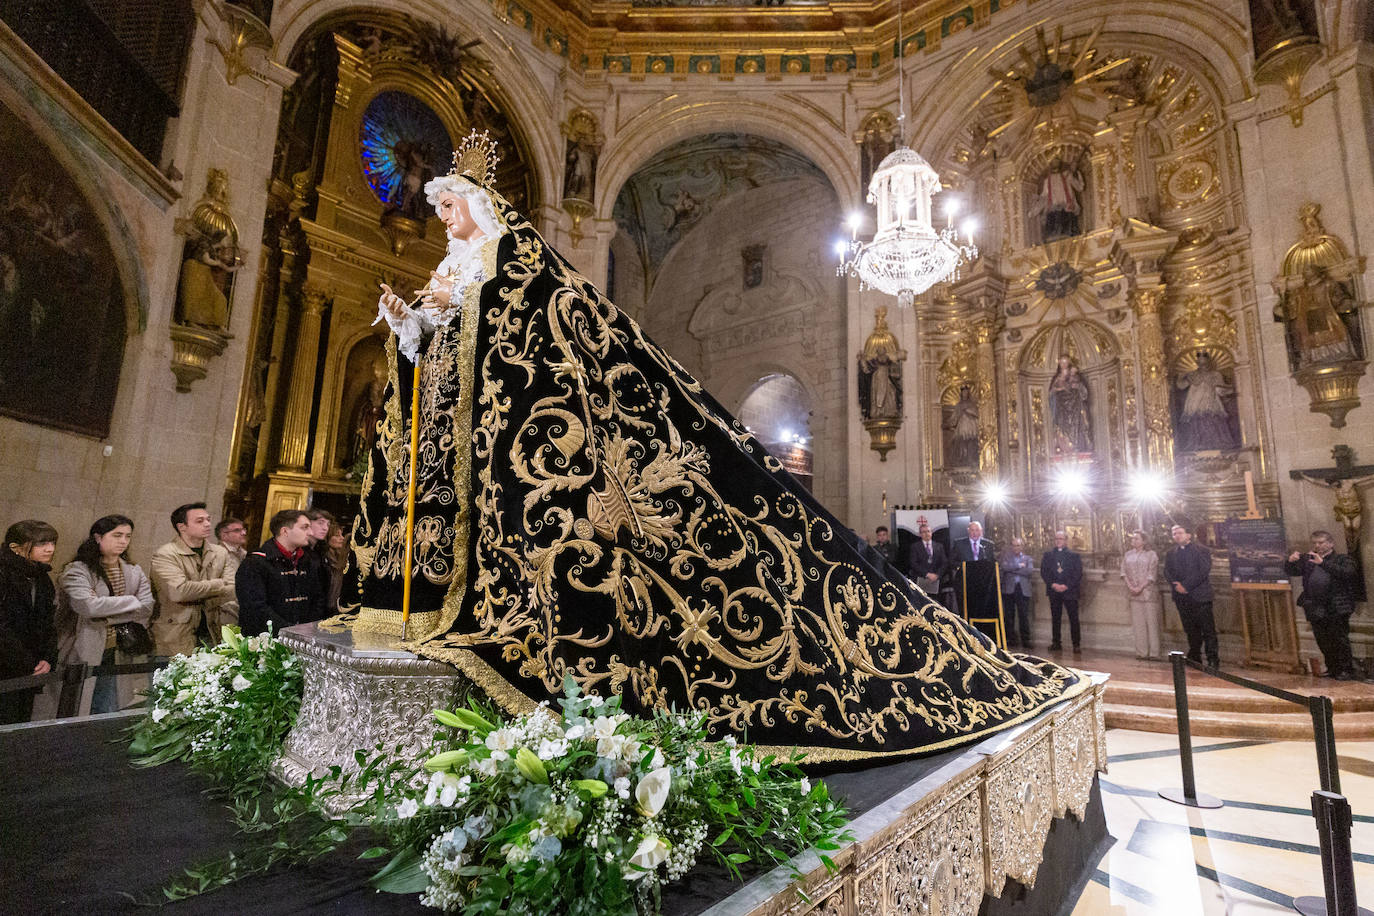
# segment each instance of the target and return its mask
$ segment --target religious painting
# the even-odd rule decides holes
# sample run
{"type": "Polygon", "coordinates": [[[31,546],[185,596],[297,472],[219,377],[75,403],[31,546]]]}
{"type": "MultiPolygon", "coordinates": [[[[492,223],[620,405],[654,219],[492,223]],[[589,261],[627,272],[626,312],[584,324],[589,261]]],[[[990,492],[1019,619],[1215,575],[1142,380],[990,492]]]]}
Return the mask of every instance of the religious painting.
{"type": "Polygon", "coordinates": [[[401,91],[384,91],[371,100],[364,111],[359,141],[363,170],[369,185],[387,211],[423,223],[431,217],[433,212],[425,197],[424,186],[427,181],[448,171],[453,146],[448,131],[436,113],[419,99],[401,91]]]}
{"type": "Polygon", "coordinates": [[[0,366],[0,413],[35,423],[102,438],[108,435],[122,361],[128,310],[110,244],[92,206],[39,137],[7,109],[0,107],[0,160],[7,164],[0,172],[0,366]]]}
{"type": "Polygon", "coordinates": [[[1241,447],[1235,382],[1226,360],[1207,350],[1198,350],[1181,358],[1175,366],[1172,409],[1176,452],[1181,454],[1233,450],[1241,447]]]}

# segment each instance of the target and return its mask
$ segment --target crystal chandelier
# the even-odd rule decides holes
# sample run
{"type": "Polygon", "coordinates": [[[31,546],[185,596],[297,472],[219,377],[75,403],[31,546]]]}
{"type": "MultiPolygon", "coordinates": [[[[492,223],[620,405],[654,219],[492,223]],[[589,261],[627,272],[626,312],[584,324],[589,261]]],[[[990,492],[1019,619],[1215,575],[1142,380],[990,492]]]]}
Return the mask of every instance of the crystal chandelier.
{"type": "Polygon", "coordinates": [[[861,289],[873,288],[897,297],[899,306],[910,307],[916,296],[941,281],[956,275],[961,263],[976,256],[971,223],[966,225],[967,244],[960,244],[949,210],[949,226],[937,231],[932,224],[932,197],[942,189],[939,176],[923,157],[905,145],[904,65],[905,51],[902,45],[902,13],[899,5],[898,27],[899,77],[898,147],[883,159],[871,178],[866,202],[876,205],[877,227],[871,242],[858,241],[859,216],[850,217],[851,241],[837,244],[841,260],[837,275],[858,277],[861,289]]]}

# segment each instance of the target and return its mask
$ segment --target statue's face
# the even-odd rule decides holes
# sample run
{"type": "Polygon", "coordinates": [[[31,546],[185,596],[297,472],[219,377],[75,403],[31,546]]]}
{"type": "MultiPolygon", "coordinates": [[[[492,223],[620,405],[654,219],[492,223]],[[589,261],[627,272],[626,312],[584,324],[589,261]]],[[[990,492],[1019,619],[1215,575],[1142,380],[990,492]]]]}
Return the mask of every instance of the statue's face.
{"type": "Polygon", "coordinates": [[[463,196],[451,191],[446,191],[440,194],[436,207],[436,213],[445,226],[450,239],[469,240],[482,233],[471,214],[468,202],[463,196]]]}

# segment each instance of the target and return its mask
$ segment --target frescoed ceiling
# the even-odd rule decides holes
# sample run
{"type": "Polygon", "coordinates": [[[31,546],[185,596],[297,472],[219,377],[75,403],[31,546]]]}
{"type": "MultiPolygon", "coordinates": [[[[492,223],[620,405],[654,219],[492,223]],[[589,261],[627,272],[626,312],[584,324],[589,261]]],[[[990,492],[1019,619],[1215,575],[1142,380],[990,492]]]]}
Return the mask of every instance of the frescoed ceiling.
{"type": "Polygon", "coordinates": [[[696,137],[659,152],[634,174],[619,191],[613,213],[620,228],[636,243],[650,287],[656,272],[676,243],[725,198],[772,183],[802,177],[815,177],[826,181],[824,173],[806,157],[782,143],[756,136],[731,133],[715,133],[696,137]]]}

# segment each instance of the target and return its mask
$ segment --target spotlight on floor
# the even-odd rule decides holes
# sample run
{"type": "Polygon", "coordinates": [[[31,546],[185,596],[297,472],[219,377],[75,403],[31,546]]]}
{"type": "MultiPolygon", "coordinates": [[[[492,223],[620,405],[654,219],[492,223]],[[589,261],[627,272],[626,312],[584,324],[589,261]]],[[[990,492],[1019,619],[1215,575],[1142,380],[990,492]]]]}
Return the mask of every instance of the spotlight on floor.
{"type": "Polygon", "coordinates": [[[1127,485],[1128,497],[1134,502],[1140,504],[1159,504],[1163,502],[1168,491],[1169,481],[1165,476],[1157,472],[1149,470],[1137,470],[1128,478],[1127,485]]]}
{"type": "Polygon", "coordinates": [[[1080,469],[1075,467],[1067,467],[1057,470],[1051,481],[1051,491],[1055,496],[1065,499],[1073,499],[1082,497],[1086,494],[1088,482],[1086,474],[1080,469]]]}

